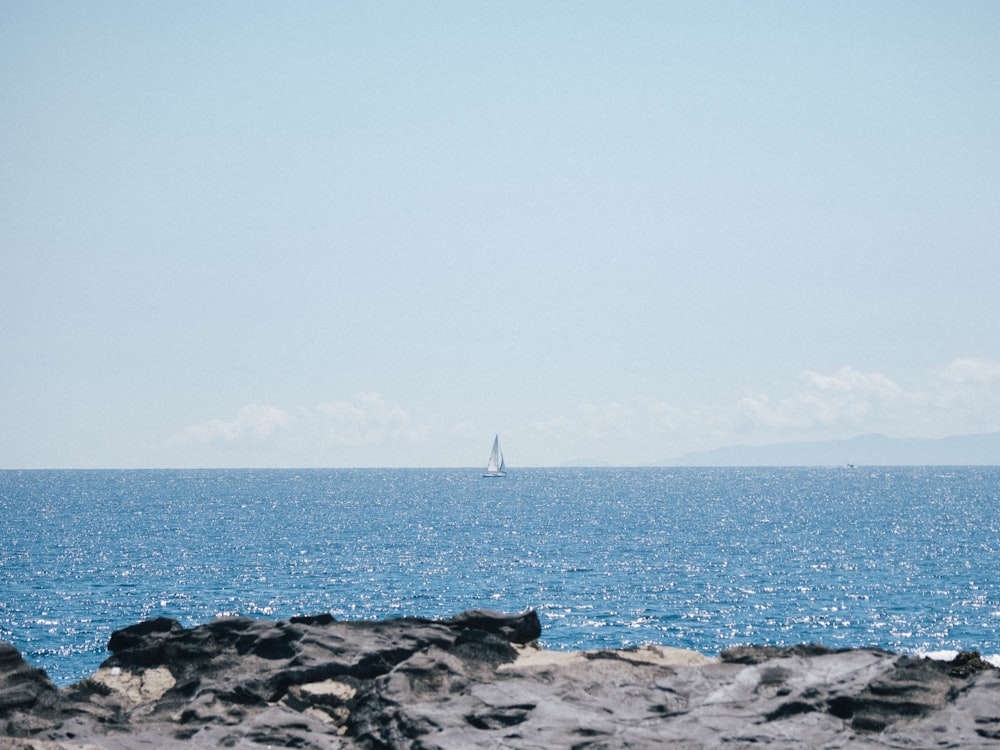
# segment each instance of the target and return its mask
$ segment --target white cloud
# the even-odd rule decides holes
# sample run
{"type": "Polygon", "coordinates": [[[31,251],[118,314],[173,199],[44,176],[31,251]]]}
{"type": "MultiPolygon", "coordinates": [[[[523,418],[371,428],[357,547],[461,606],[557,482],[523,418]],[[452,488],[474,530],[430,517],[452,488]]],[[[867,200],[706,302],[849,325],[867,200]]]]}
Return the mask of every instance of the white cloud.
{"type": "Polygon", "coordinates": [[[904,390],[889,378],[879,373],[864,373],[849,367],[843,367],[835,373],[826,375],[812,371],[805,371],[799,376],[803,386],[789,396],[775,400],[766,395],[742,398],[737,405],[737,428],[744,430],[763,428],[774,430],[799,431],[838,427],[863,430],[892,404],[906,398],[904,390]]]}
{"type": "Polygon", "coordinates": [[[355,446],[376,445],[388,442],[412,441],[416,443],[425,439],[431,428],[427,425],[417,424],[402,407],[388,405],[378,393],[359,393],[351,400],[338,400],[318,405],[315,410],[325,444],[339,446],[355,446]]]}
{"type": "Polygon", "coordinates": [[[915,388],[904,388],[882,373],[865,373],[846,366],[831,375],[807,370],[800,375],[800,386],[784,397],[763,394],[742,399],[737,406],[735,428],[745,436],[749,433],[761,440],[816,439],[847,436],[868,432],[878,432],[898,436],[933,437],[1000,430],[1000,363],[977,359],[957,359],[941,370],[937,379],[915,388]]]}
{"type": "Polygon", "coordinates": [[[979,359],[955,359],[941,371],[939,380],[927,398],[929,410],[939,427],[938,433],[953,434],[997,431],[1000,427],[1000,363],[979,359]]]}
{"type": "Polygon", "coordinates": [[[981,384],[1000,383],[1000,363],[978,359],[955,359],[942,371],[942,379],[946,382],[954,384],[981,384]]]}
{"type": "Polygon", "coordinates": [[[630,406],[617,401],[602,404],[595,404],[589,403],[580,405],[581,421],[587,434],[594,440],[613,439],[632,432],[636,428],[637,415],[635,410],[630,406]]]}
{"type": "Polygon", "coordinates": [[[617,401],[602,403],[580,403],[572,413],[552,416],[532,422],[531,426],[535,433],[549,434],[554,433],[584,435],[594,440],[613,440],[633,431],[638,424],[647,425],[651,420],[664,419],[664,405],[630,404],[617,401]]]}
{"type": "Polygon", "coordinates": [[[801,378],[819,391],[829,393],[844,393],[859,394],[869,397],[885,399],[893,399],[899,397],[903,392],[899,386],[887,377],[879,373],[863,373],[848,367],[844,367],[832,375],[824,375],[811,371],[802,372],[801,378]]]}
{"type": "Polygon", "coordinates": [[[471,420],[463,420],[449,427],[448,433],[451,437],[465,440],[477,438],[482,436],[482,432],[477,423],[471,420]]]}
{"type": "Polygon", "coordinates": [[[564,415],[560,415],[543,420],[537,420],[532,423],[532,427],[535,432],[542,433],[550,433],[573,429],[575,422],[564,415]]]}
{"type": "Polygon", "coordinates": [[[655,422],[662,428],[669,431],[673,431],[679,429],[682,425],[685,419],[685,411],[665,402],[656,402],[651,405],[651,413],[655,422]]]}
{"type": "MultiPolygon", "coordinates": [[[[902,385],[886,374],[845,367],[829,372],[805,370],[784,390],[761,391],[741,399],[727,397],[672,403],[634,393],[618,399],[582,403],[562,411],[505,415],[501,439],[523,465],[589,460],[621,464],[657,462],[686,452],[734,444],[841,438],[874,431],[895,436],[935,437],[1000,429],[1000,363],[971,358],[955,360],[924,381],[902,385]]],[[[264,448],[273,460],[314,465],[459,465],[475,460],[474,449],[493,433],[467,417],[435,432],[431,426],[377,393],[363,392],[353,396],[288,410],[265,404],[247,404],[230,419],[214,419],[184,431],[183,442],[221,447],[229,457],[233,451],[257,451],[248,462],[264,448]]]]}
{"type": "Polygon", "coordinates": [[[322,403],[314,407],[297,409],[294,416],[287,411],[271,405],[249,404],[243,407],[230,419],[213,419],[205,423],[187,428],[180,437],[185,442],[238,444],[260,442],[281,437],[289,445],[318,442],[339,447],[362,447],[409,441],[418,442],[425,439],[430,430],[429,426],[416,423],[404,409],[386,403],[380,395],[375,393],[360,393],[353,398],[322,403]]]}
{"type": "Polygon", "coordinates": [[[295,422],[294,417],[279,408],[269,405],[248,404],[240,409],[234,418],[228,420],[214,419],[202,425],[194,426],[185,430],[184,435],[188,439],[206,443],[220,441],[230,443],[245,440],[262,440],[271,436],[277,432],[291,428],[295,422]]]}
{"type": "Polygon", "coordinates": [[[622,464],[654,463],[690,448],[692,444],[689,434],[693,431],[712,430],[716,423],[705,418],[701,412],[679,408],[665,402],[638,396],[633,398],[582,403],[562,413],[544,415],[530,422],[528,432],[516,432],[522,449],[535,460],[545,463],[591,461],[622,464]]]}

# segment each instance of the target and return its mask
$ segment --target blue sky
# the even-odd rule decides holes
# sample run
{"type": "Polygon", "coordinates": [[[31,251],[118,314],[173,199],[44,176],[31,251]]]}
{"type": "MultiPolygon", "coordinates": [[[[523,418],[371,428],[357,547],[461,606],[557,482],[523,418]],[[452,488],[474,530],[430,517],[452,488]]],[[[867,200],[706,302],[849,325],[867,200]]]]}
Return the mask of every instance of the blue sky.
{"type": "Polygon", "coordinates": [[[924,437],[1000,430],[1000,5],[991,2],[925,3],[139,3],[5,2],[0,14],[0,467],[373,466],[469,466],[484,463],[497,430],[511,466],[587,463],[644,464],[723,445],[840,438],[869,432],[924,437]]]}

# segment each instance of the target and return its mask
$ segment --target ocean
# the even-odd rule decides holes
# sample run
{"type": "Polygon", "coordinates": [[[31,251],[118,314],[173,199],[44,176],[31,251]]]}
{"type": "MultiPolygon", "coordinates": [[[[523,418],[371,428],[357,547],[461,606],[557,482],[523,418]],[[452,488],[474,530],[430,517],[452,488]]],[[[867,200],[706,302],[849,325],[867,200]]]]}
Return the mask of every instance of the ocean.
{"type": "Polygon", "coordinates": [[[42,471],[0,471],[0,640],[9,641],[61,686],[86,677],[105,657],[111,631],[147,618],[167,615],[189,626],[231,613],[271,619],[323,612],[348,620],[409,616],[444,617],[472,608],[539,612],[543,646],[555,649],[620,648],[652,643],[715,654],[732,645],[816,642],[833,647],[877,646],[901,653],[930,653],[972,649],[1000,655],[1000,467],[842,467],[834,468],[705,468],[511,469],[506,479],[483,478],[477,469],[42,471]]]}

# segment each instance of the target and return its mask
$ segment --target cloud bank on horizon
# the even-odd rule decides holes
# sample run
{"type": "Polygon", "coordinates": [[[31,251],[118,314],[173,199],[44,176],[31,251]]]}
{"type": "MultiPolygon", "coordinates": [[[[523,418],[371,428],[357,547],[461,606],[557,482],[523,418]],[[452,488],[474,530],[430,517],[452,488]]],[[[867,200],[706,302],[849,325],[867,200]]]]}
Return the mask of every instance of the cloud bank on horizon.
{"type": "Polygon", "coordinates": [[[894,436],[936,436],[1000,430],[1000,269],[996,257],[1000,209],[1000,3],[761,3],[325,3],[81,3],[41,0],[0,7],[0,468],[256,466],[474,466],[485,462],[494,431],[501,433],[510,465],[647,464],[718,446],[845,437],[872,431],[894,436]]]}
{"type": "MultiPolygon", "coordinates": [[[[847,366],[829,374],[803,371],[787,393],[746,396],[731,404],[720,404],[714,412],[640,398],[625,399],[601,404],[582,403],[564,414],[506,416],[503,435],[509,453],[525,455],[527,465],[556,465],[574,463],[622,465],[664,463],[688,451],[734,444],[763,444],[840,439],[876,432],[892,437],[942,437],[1000,431],[1000,362],[958,358],[939,370],[924,387],[907,389],[880,373],[864,373],[847,366]]],[[[414,415],[402,405],[390,405],[380,393],[359,393],[350,398],[308,406],[282,407],[249,403],[230,418],[215,418],[187,428],[175,437],[179,447],[224,446],[235,466],[255,456],[311,456],[314,466],[396,465],[407,466],[461,465],[470,448],[488,444],[491,426],[469,423],[439,424],[432,415],[414,415]],[[377,456],[395,455],[395,460],[378,463],[377,456]],[[445,454],[455,463],[432,461],[445,454]]]]}

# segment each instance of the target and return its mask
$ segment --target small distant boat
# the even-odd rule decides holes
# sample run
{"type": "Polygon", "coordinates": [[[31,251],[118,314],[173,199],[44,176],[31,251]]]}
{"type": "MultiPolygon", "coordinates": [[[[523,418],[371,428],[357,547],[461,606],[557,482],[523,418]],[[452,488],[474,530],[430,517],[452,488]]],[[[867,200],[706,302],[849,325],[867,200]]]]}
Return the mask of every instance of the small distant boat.
{"type": "Polygon", "coordinates": [[[483,477],[502,477],[506,476],[504,458],[501,450],[499,446],[498,435],[496,435],[493,444],[489,460],[485,471],[483,477]]]}

